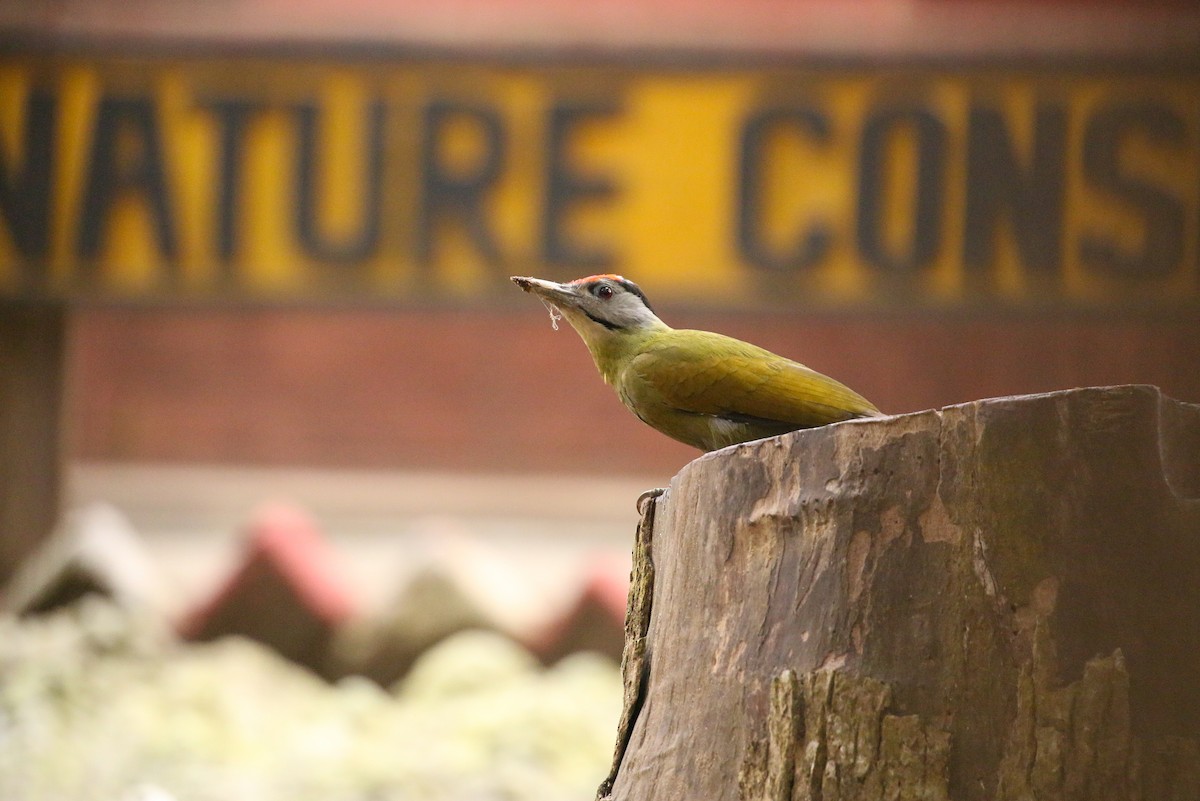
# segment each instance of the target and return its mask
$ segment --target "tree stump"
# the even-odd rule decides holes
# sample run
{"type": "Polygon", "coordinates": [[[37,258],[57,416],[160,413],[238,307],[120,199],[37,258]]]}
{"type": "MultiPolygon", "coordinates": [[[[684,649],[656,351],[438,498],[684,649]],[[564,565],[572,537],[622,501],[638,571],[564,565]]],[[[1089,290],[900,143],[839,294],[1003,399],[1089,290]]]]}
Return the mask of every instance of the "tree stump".
{"type": "Polygon", "coordinates": [[[639,532],[626,647],[626,706],[613,771],[599,794],[621,801],[903,801],[914,799],[961,801],[1197,801],[1200,797],[1200,407],[1163,397],[1154,387],[1127,386],[988,400],[897,417],[842,423],[707,453],[685,467],[648,511],[639,532]]]}

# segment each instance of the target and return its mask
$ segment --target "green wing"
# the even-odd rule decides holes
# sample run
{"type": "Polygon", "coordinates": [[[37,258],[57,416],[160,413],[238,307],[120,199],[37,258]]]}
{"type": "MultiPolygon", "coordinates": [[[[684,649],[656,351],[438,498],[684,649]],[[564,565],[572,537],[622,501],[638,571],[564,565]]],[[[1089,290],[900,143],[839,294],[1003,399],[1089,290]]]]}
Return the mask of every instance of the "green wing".
{"type": "Polygon", "coordinates": [[[656,407],[665,413],[671,410],[749,423],[762,423],[786,429],[818,426],[847,419],[881,414],[874,405],[844,385],[813,370],[758,347],[722,335],[700,331],[670,331],[649,344],[629,363],[622,380],[622,395],[651,414],[656,407]]]}

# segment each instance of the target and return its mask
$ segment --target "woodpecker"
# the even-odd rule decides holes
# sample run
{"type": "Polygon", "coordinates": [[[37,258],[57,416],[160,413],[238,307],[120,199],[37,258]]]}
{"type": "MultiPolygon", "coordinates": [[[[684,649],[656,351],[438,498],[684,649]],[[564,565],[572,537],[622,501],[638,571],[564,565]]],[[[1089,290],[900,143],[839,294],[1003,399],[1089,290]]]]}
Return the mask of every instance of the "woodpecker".
{"type": "Polygon", "coordinates": [[[672,438],[705,451],[801,429],[881,414],[873,404],[842,384],[803,365],[746,342],[708,331],[671,329],[654,313],[642,289],[620,275],[604,274],[562,283],[517,275],[510,279],[525,291],[537,295],[550,308],[553,321],[560,315],[580,334],[604,380],[614,387],[622,403],[645,423],[672,438]]]}

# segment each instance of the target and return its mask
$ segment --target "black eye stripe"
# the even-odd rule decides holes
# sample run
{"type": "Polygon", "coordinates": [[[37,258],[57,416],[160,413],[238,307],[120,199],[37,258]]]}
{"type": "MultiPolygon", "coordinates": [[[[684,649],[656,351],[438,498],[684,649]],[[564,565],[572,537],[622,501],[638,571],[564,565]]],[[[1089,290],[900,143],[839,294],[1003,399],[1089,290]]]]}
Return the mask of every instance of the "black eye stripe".
{"type": "MultiPolygon", "coordinates": [[[[617,286],[632,295],[637,296],[649,311],[653,312],[653,308],[641,288],[631,281],[621,276],[603,276],[603,280],[597,280],[599,276],[586,283],[587,291],[595,297],[605,300],[612,298],[612,290],[617,286]],[[607,290],[606,296],[602,297],[601,290],[607,290]]],[[[583,283],[581,280],[573,283],[583,283]]]]}
{"type": "Polygon", "coordinates": [[[627,279],[622,278],[619,283],[625,290],[638,297],[649,310],[653,311],[652,307],[643,291],[635,284],[627,279]]]}

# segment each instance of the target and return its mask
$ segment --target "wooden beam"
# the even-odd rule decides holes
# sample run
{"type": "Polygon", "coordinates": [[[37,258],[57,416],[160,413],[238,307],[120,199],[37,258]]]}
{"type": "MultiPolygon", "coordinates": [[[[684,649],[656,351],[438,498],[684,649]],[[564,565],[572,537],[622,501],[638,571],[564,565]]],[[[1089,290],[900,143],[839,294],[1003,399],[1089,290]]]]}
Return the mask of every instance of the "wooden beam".
{"type": "Polygon", "coordinates": [[[0,587],[11,576],[22,558],[50,533],[57,517],[62,466],[62,415],[66,314],[62,305],[15,305],[0,307],[0,587]]]}

